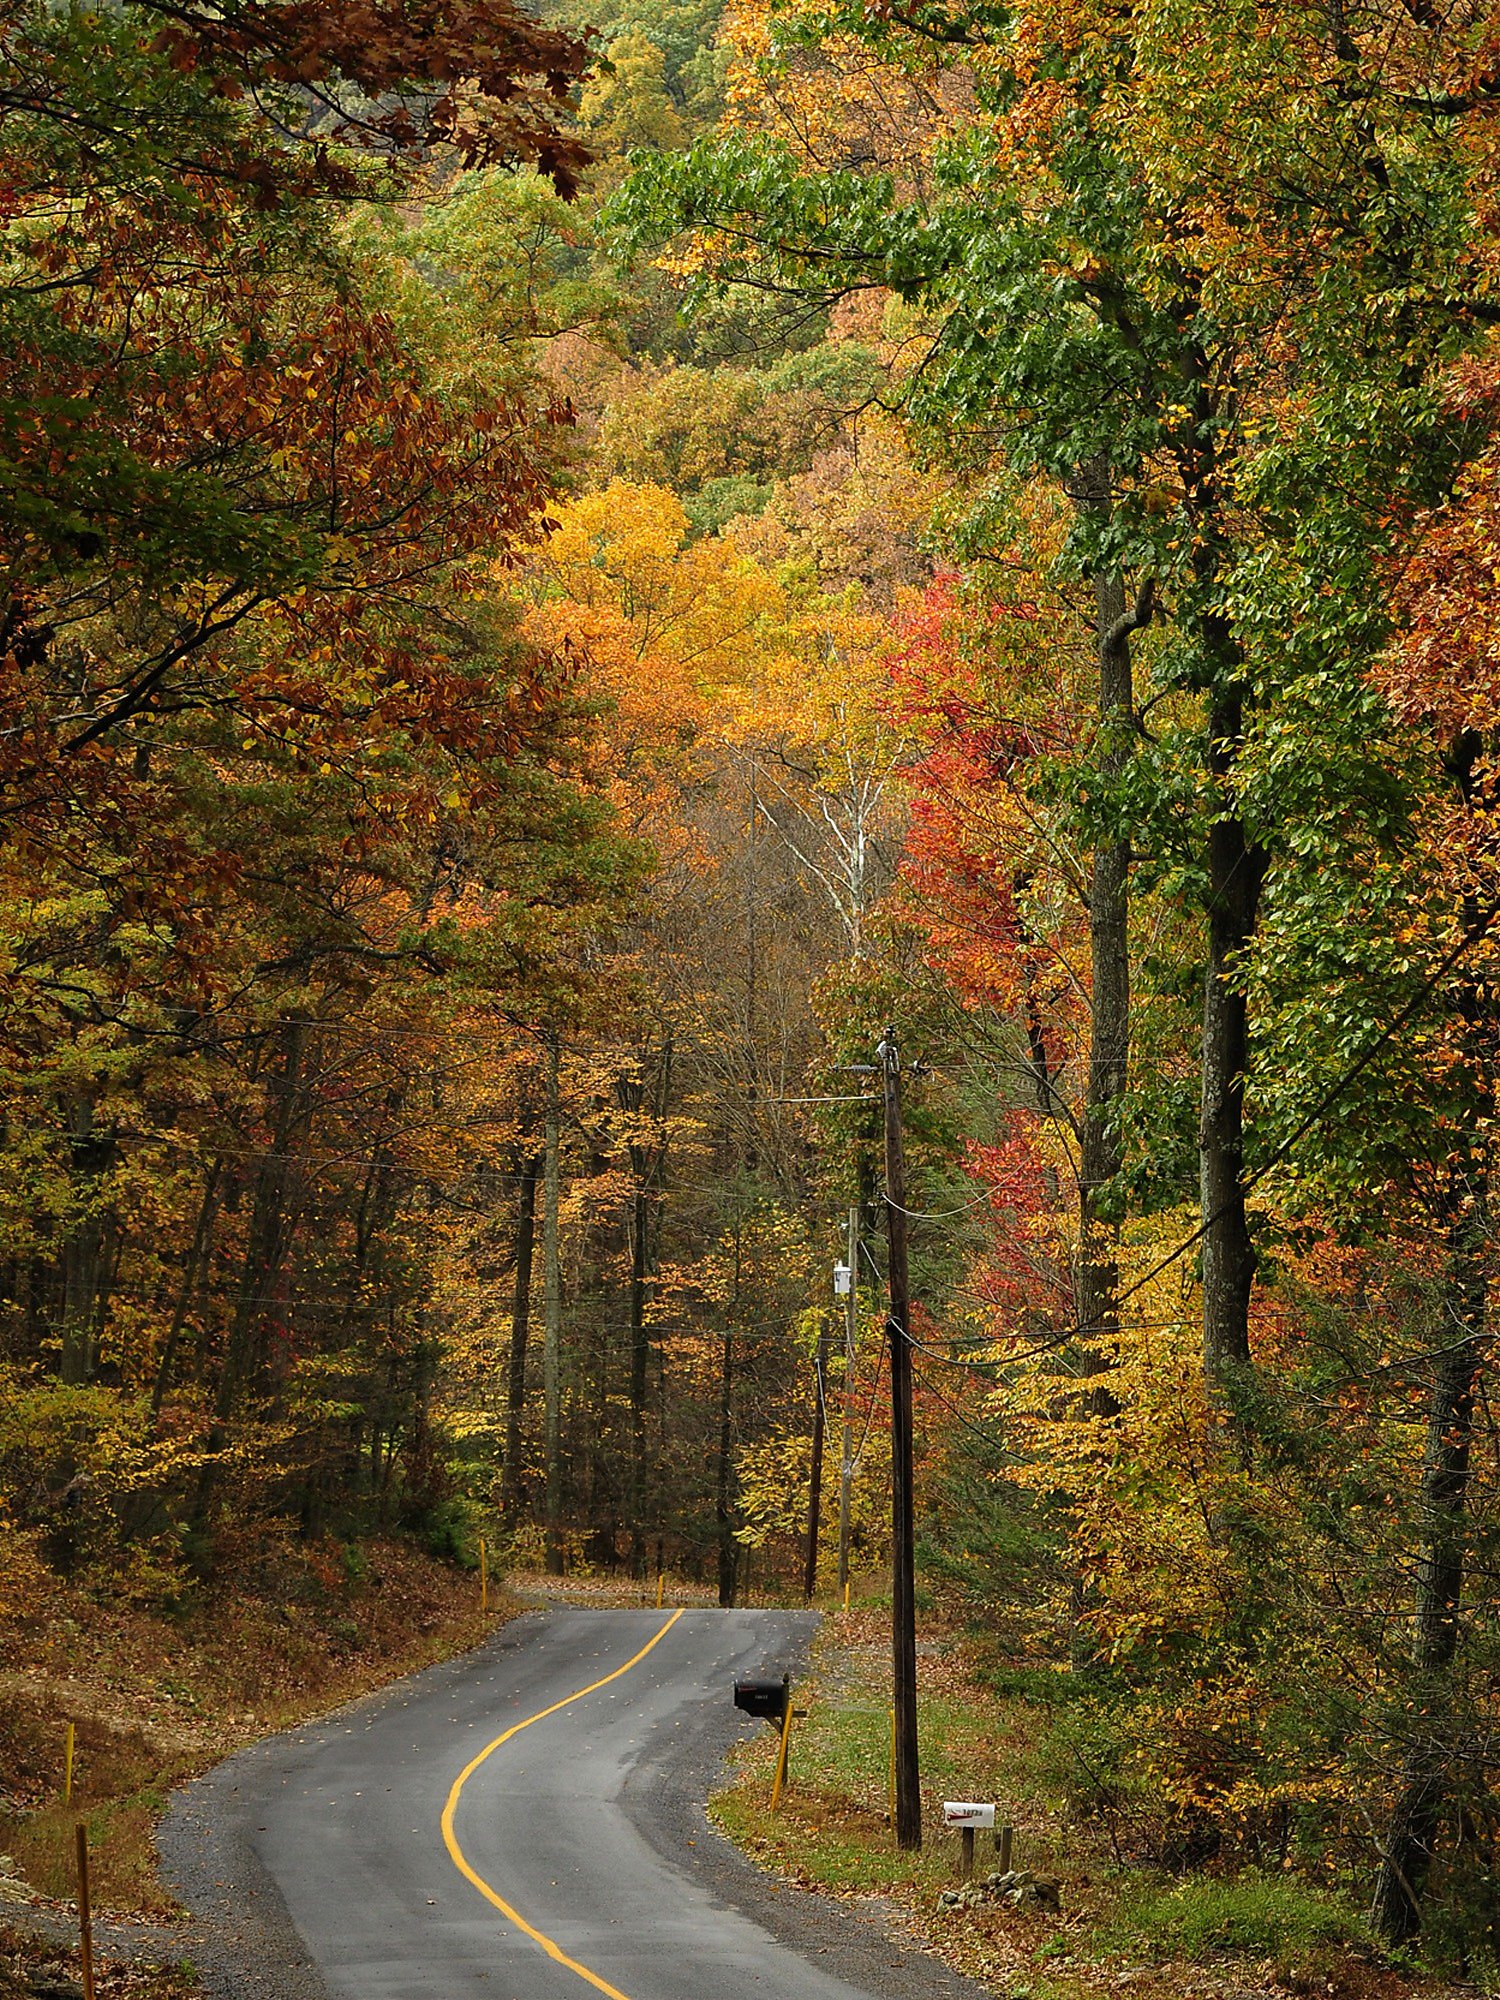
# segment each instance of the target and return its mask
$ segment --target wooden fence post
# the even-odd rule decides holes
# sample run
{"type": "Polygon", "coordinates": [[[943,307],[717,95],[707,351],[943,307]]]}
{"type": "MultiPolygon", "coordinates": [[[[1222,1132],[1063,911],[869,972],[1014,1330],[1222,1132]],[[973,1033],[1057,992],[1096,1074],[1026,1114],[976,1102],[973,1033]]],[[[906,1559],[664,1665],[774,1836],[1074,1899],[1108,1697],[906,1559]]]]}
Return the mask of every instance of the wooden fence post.
{"type": "Polygon", "coordinates": [[[90,1895],[88,1839],[85,1822],[79,1821],[76,1826],[76,1845],[78,1888],[78,1903],[84,2000],[95,2000],[90,1895]]]}

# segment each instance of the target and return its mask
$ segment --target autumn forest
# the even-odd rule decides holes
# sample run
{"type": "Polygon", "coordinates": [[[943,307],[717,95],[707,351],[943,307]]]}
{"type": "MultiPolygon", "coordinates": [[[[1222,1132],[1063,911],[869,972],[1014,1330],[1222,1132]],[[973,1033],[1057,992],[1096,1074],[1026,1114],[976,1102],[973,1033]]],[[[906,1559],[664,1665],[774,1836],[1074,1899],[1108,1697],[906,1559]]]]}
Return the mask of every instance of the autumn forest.
{"type": "Polygon", "coordinates": [[[0,8],[0,1154],[0,1597],[181,1607],[295,1545],[356,1569],[371,1538],[400,1536],[468,1576],[478,1555],[560,1576],[681,1577],[726,1605],[889,1587],[891,1470],[882,1062],[900,1058],[910,1227],[919,1606],[972,1632],[996,1700],[1023,1702],[1071,1812],[1131,1867],[1293,1879],[1367,1914],[1369,1947],[1500,1980],[1500,1422],[1492,1392],[1500,902],[1500,14],[1481,0],[547,0],[536,17],[507,0],[6,0],[0,8]]]}

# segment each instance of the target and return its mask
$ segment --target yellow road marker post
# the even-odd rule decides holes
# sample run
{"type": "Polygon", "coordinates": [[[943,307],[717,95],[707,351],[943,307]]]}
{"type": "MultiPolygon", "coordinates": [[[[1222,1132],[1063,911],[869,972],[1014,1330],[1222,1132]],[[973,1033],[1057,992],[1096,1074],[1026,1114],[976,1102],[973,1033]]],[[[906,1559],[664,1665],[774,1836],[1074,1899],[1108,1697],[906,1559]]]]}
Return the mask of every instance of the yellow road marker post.
{"type": "Polygon", "coordinates": [[[663,1608],[664,1574],[660,1569],[657,1577],[656,1602],[656,1608],[663,1608]]]}
{"type": "Polygon", "coordinates": [[[850,1584],[848,1579],[846,1579],[843,1591],[843,1610],[846,1616],[849,1612],[850,1594],[850,1584]]]}
{"type": "Polygon", "coordinates": [[[66,1806],[71,1803],[75,1750],[75,1723],[71,1719],[65,1724],[64,1745],[64,1768],[62,1802],[66,1806]]]}
{"type": "Polygon", "coordinates": [[[777,1809],[786,1778],[788,1762],[789,1742],[793,1713],[790,1690],[788,1686],[783,1717],[779,1749],[771,1799],[771,1808],[773,1812],[777,1809]]]}
{"type": "Polygon", "coordinates": [[[481,1613],[487,1612],[488,1606],[487,1565],[487,1551],[485,1538],[481,1537],[479,1541],[479,1555],[481,1598],[481,1613]]]}
{"type": "Polygon", "coordinates": [[[75,1834],[78,1884],[78,1904],[84,2000],[95,2000],[89,1874],[89,1860],[87,1830],[84,1822],[78,1821],[75,1834]]]}
{"type": "Polygon", "coordinates": [[[679,1607],[640,1650],[617,1669],[508,1728],[477,1753],[461,1771],[451,1787],[440,1821],[444,1844],[458,1871],[510,1922],[546,1952],[555,1961],[578,1976],[608,2000],[630,2000],[628,1996],[568,1954],[548,1936],[525,1919],[470,1865],[456,1837],[455,1818],[464,1785],[494,1752],[524,1730],[623,1676],[653,1650],[684,1612],[679,1607]]]}

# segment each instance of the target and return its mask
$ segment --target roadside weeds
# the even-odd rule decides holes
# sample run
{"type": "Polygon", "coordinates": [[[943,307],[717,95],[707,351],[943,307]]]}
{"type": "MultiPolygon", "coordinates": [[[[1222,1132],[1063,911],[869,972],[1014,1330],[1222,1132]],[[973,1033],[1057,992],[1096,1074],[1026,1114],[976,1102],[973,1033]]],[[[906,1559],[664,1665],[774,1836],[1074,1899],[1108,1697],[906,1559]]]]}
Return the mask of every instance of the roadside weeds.
{"type": "MultiPolygon", "coordinates": [[[[925,1846],[913,1855],[896,1850],[888,1811],[890,1669],[887,1612],[856,1604],[851,1613],[827,1612],[797,1704],[810,1712],[793,1729],[788,1785],[775,1815],[769,1805],[778,1742],[770,1729],[750,1739],[709,1809],[714,1823],[759,1864],[799,1886],[875,1910],[949,1966],[1009,2000],[1094,2000],[1120,1992],[1145,2000],[1434,2000],[1450,1988],[1390,1968],[1364,1938],[1358,1917],[1335,1900],[1280,1878],[1169,1878],[1120,1867],[1073,1824],[1035,1776],[1030,1752],[1040,1719],[1024,1702],[999,1697],[975,1679],[971,1650],[960,1632],[925,1632],[918,1663],[925,1846]],[[990,1899],[944,1909],[939,1899],[960,1884],[960,1836],[941,1827],[944,1797],[996,1801],[1015,1830],[1014,1868],[1059,1885],[1061,1909],[1056,1915],[1026,1895],[1020,1908],[990,1899]]],[[[975,1884],[1000,1867],[986,1833],[976,1837],[975,1884]]]]}

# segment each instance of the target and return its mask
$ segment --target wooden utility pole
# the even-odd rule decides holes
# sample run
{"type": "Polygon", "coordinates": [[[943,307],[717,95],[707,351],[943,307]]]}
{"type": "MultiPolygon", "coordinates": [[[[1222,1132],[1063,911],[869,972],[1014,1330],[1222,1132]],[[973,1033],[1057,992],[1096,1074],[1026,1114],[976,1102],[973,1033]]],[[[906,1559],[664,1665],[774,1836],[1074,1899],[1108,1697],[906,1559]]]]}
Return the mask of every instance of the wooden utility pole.
{"type": "Polygon", "coordinates": [[[562,1502],[562,1475],[560,1441],[561,1403],[560,1391],[561,1303],[559,1228],[560,1190],[560,1037],[555,1029],[549,1033],[545,1137],[543,1240],[544,1264],[544,1443],[545,1465],[545,1554],[547,1571],[554,1574],[562,1572],[562,1552],[560,1533],[562,1502]]]}
{"type": "Polygon", "coordinates": [[[820,1526],[828,1349],[828,1332],[826,1323],[820,1332],[814,1364],[815,1382],[815,1400],[804,1591],[805,1599],[810,1602],[816,1591],[820,1526]]]}
{"type": "Polygon", "coordinates": [[[859,1208],[857,1204],[850,1207],[847,1246],[848,1290],[845,1296],[845,1362],[843,1380],[842,1436],[840,1465],[838,1589],[841,1602],[849,1580],[851,1487],[854,1467],[851,1456],[851,1399],[853,1394],[858,1315],[859,1208]]]}
{"type": "Polygon", "coordinates": [[[899,1849],[917,1849],[922,1844],[918,1754],[914,1580],[913,1425],[906,1192],[900,1082],[900,1058],[894,1030],[888,1027],[877,1052],[883,1081],[889,1302],[887,1323],[891,1382],[892,1461],[893,1663],[895,1794],[895,1831],[899,1849]]]}

